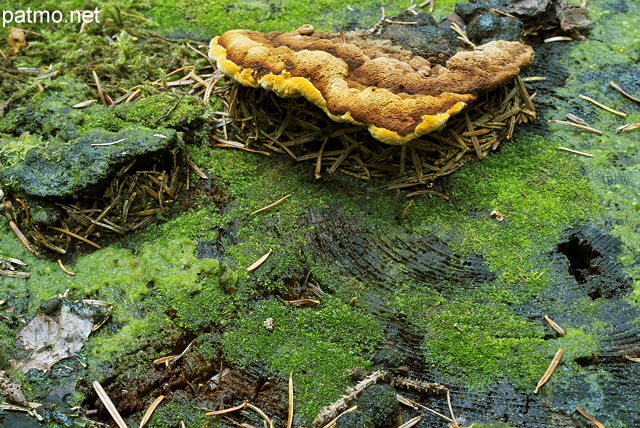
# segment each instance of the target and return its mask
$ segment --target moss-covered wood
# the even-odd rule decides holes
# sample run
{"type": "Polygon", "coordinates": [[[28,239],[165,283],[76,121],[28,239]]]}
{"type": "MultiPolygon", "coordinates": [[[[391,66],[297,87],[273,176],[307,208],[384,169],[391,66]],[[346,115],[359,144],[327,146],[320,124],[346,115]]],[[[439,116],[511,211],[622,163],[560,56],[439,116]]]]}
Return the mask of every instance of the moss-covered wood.
{"type": "MultiPolygon", "coordinates": [[[[213,148],[206,131],[217,103],[204,104],[177,89],[158,92],[149,84],[136,103],[73,110],[68,107],[96,95],[90,64],[112,95],[144,82],[152,82],[187,64],[199,71],[208,64],[184,43],[155,37],[153,29],[172,39],[186,37],[203,41],[229,28],[250,26],[259,31],[296,27],[317,17],[316,27],[349,26],[351,17],[369,27],[379,19],[379,9],[361,4],[352,12],[342,3],[331,5],[332,13],[319,14],[298,2],[236,2],[230,7],[194,2],[133,7],[124,1],[103,5],[107,24],[89,27],[79,36],[74,26],[34,26],[43,35],[29,40],[29,48],[2,65],[0,141],[4,163],[71,131],[91,133],[95,127],[115,132],[129,123],[155,130],[167,127],[182,135],[192,161],[210,177],[203,180],[193,173],[183,198],[156,224],[96,251],[84,250],[61,258],[76,276],[64,273],[53,258],[36,259],[5,226],[0,232],[0,254],[26,261],[29,279],[0,276],[0,367],[22,385],[28,400],[44,403],[41,412],[53,426],[82,426],[89,419],[111,421],[90,385],[99,380],[130,425],[137,425],[155,396],[166,396],[147,426],[226,426],[226,419],[204,416],[203,408],[229,407],[249,399],[281,425],[287,416],[287,378],[293,370],[296,424],[308,424],[318,412],[354,384],[344,368],[381,369],[449,386],[456,415],[478,426],[573,426],[585,423],[574,407],[579,406],[608,427],[638,426],[638,365],[624,356],[639,357],[637,304],[640,297],[637,131],[614,133],[621,124],[640,122],[640,108],[608,86],[611,80],[638,95],[639,34],[632,18],[640,14],[634,1],[589,1],[594,26],[584,42],[535,44],[538,60],[529,74],[548,77],[529,84],[545,119],[524,127],[495,155],[435,183],[433,188],[451,198],[419,197],[410,205],[404,194],[381,191],[384,182],[362,182],[338,173],[315,180],[311,165],[295,163],[288,158],[213,148]],[[49,373],[11,371],[11,360],[29,357],[14,346],[16,332],[58,294],[63,305],[80,305],[82,299],[98,299],[115,305],[110,320],[92,334],[79,356],[56,364],[49,373]],[[546,123],[547,119],[563,119],[567,112],[576,114],[604,132],[602,137],[546,123]],[[566,351],[557,371],[536,396],[533,389],[559,347],[566,351]],[[581,101],[578,94],[590,96],[628,114],[625,120],[581,101]],[[19,73],[16,68],[50,65],[59,73],[39,79],[19,73]],[[45,99],[51,103],[39,120],[21,114],[45,99]],[[255,215],[251,213],[288,194],[293,195],[277,207],[255,215]],[[152,360],[181,353],[194,342],[175,363],[154,365],[152,360]],[[568,334],[560,336],[544,321],[544,314],[563,326],[568,334]],[[589,159],[556,150],[559,145],[593,154],[589,159]],[[273,254],[251,273],[246,268],[270,249],[273,254]],[[322,303],[299,307],[284,302],[305,298],[322,303]],[[321,299],[305,284],[309,281],[326,292],[321,299]],[[158,26],[118,12],[155,18],[158,26]],[[74,95],[59,89],[73,81],[74,95]],[[73,406],[100,412],[87,416],[73,406]]],[[[402,393],[448,416],[445,398],[405,389],[402,393]]],[[[261,424],[258,413],[232,414],[238,422],[261,424]]],[[[436,12],[443,16],[453,8],[453,2],[436,1],[436,12]]],[[[90,7],[71,2],[37,7],[66,8],[90,7]]],[[[430,427],[443,421],[430,414],[420,423],[430,427]]],[[[389,14],[406,6],[386,5],[389,14]]],[[[405,421],[416,414],[403,407],[405,421]]]]}

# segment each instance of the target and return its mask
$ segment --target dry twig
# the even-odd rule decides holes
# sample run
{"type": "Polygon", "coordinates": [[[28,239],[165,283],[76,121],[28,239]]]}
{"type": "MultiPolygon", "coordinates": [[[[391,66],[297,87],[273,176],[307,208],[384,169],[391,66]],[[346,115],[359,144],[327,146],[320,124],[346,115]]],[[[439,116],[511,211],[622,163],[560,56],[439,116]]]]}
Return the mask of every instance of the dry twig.
{"type": "Polygon", "coordinates": [[[336,425],[339,418],[348,413],[352,412],[356,410],[358,406],[356,405],[355,405],[350,408],[344,411],[338,415],[332,420],[323,427],[324,428],[332,428],[336,425]]]}
{"type": "Polygon", "coordinates": [[[317,415],[312,424],[317,427],[324,427],[331,421],[347,409],[350,403],[367,388],[375,384],[379,381],[383,379],[386,374],[384,371],[377,371],[372,373],[353,387],[347,389],[345,394],[338,400],[329,406],[323,407],[322,411],[317,415]]]}
{"type": "Polygon", "coordinates": [[[21,385],[12,381],[9,377],[8,373],[4,371],[0,370],[0,391],[7,399],[16,404],[23,407],[28,408],[30,407],[29,403],[24,395],[22,391],[21,385]]]}
{"type": "Polygon", "coordinates": [[[393,380],[393,384],[399,386],[424,392],[432,394],[443,394],[448,392],[448,388],[444,385],[439,383],[433,382],[427,382],[422,380],[411,378],[398,376],[394,376],[393,380]]]}

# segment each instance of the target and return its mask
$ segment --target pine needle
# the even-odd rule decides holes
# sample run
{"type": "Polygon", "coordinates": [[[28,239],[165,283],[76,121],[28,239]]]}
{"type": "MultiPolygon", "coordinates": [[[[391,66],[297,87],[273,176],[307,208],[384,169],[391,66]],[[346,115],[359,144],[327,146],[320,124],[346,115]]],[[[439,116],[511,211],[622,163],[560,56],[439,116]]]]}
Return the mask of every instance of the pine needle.
{"type": "Polygon", "coordinates": [[[557,149],[560,150],[565,151],[576,154],[581,155],[587,157],[593,157],[593,155],[591,154],[575,150],[560,146],[558,146],[557,149]]]}
{"type": "Polygon", "coordinates": [[[120,428],[127,428],[127,426],[113,403],[108,396],[106,392],[98,382],[94,380],[93,384],[92,384],[98,396],[118,426],[120,428]]]}
{"type": "Polygon", "coordinates": [[[247,405],[246,401],[241,404],[241,405],[216,411],[207,412],[205,415],[210,416],[220,415],[233,412],[235,411],[244,409],[247,405]]]}
{"type": "Polygon", "coordinates": [[[422,420],[422,419],[424,416],[424,414],[422,414],[404,423],[397,428],[408,428],[412,427],[422,420]]]}
{"type": "Polygon", "coordinates": [[[293,423],[294,405],[294,400],[293,375],[293,371],[291,371],[290,374],[289,381],[288,398],[289,400],[288,413],[287,428],[291,428],[293,423]]]}
{"type": "Polygon", "coordinates": [[[626,117],[626,113],[615,110],[591,98],[580,94],[580,98],[592,103],[597,106],[607,111],[620,116],[625,117],[626,117]]]}
{"type": "Polygon", "coordinates": [[[140,423],[139,428],[143,428],[145,424],[146,424],[157,407],[162,401],[164,399],[164,395],[160,395],[160,396],[156,398],[152,404],[149,407],[145,413],[140,423]]]}
{"type": "Polygon", "coordinates": [[[270,255],[272,253],[272,249],[271,248],[268,252],[261,257],[255,262],[250,266],[247,269],[247,271],[252,271],[259,267],[270,255]]]}
{"type": "Polygon", "coordinates": [[[551,319],[546,315],[544,317],[545,319],[553,329],[561,335],[564,336],[566,333],[564,329],[558,324],[551,319]]]}
{"type": "Polygon", "coordinates": [[[290,193],[282,198],[270,204],[251,213],[251,215],[254,215],[261,212],[265,211],[278,205],[284,201],[292,195],[290,193]]]}
{"type": "Polygon", "coordinates": [[[544,374],[538,383],[534,391],[535,394],[537,394],[540,388],[548,381],[558,365],[563,355],[564,351],[561,347],[556,353],[549,366],[544,374]]]}
{"type": "Polygon", "coordinates": [[[591,422],[598,428],[605,428],[605,426],[594,418],[592,417],[584,411],[581,407],[577,406],[576,405],[576,410],[584,417],[591,422]]]}
{"type": "Polygon", "coordinates": [[[260,409],[258,407],[247,402],[245,406],[253,410],[259,414],[264,420],[268,426],[270,428],[274,428],[274,425],[270,418],[260,409]]]}
{"type": "Polygon", "coordinates": [[[600,135],[602,135],[602,131],[600,131],[594,128],[584,125],[577,123],[564,121],[556,120],[548,120],[549,123],[561,125],[574,127],[580,129],[600,135]]]}
{"type": "Polygon", "coordinates": [[[628,93],[615,83],[612,80],[609,85],[613,87],[613,88],[617,90],[626,97],[633,101],[637,103],[640,103],[640,99],[633,96],[628,93]]]}

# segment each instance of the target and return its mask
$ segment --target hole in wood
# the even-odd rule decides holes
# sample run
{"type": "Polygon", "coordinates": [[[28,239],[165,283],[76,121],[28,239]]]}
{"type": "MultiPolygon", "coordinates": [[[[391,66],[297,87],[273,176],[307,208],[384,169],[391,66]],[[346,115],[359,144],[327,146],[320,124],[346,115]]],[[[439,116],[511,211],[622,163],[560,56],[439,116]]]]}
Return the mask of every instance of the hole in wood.
{"type": "Polygon", "coordinates": [[[574,236],[567,241],[558,245],[558,251],[566,256],[569,262],[569,273],[574,276],[576,280],[579,284],[583,284],[587,282],[589,276],[601,274],[600,267],[592,261],[602,255],[587,242],[574,236]]]}

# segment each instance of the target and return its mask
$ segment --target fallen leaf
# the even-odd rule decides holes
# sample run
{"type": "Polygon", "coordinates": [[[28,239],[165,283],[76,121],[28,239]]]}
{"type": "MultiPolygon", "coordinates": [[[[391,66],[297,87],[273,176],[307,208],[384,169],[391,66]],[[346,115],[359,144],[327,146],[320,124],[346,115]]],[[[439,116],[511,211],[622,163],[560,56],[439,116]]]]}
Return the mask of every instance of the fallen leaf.
{"type": "Polygon", "coordinates": [[[73,313],[69,306],[62,306],[59,312],[52,317],[41,312],[31,320],[17,335],[18,343],[24,349],[34,351],[29,360],[18,363],[19,370],[25,373],[32,369],[47,371],[56,363],[61,360],[76,355],[82,348],[85,340],[89,335],[93,326],[93,311],[87,307],[82,314],[73,313]]]}

